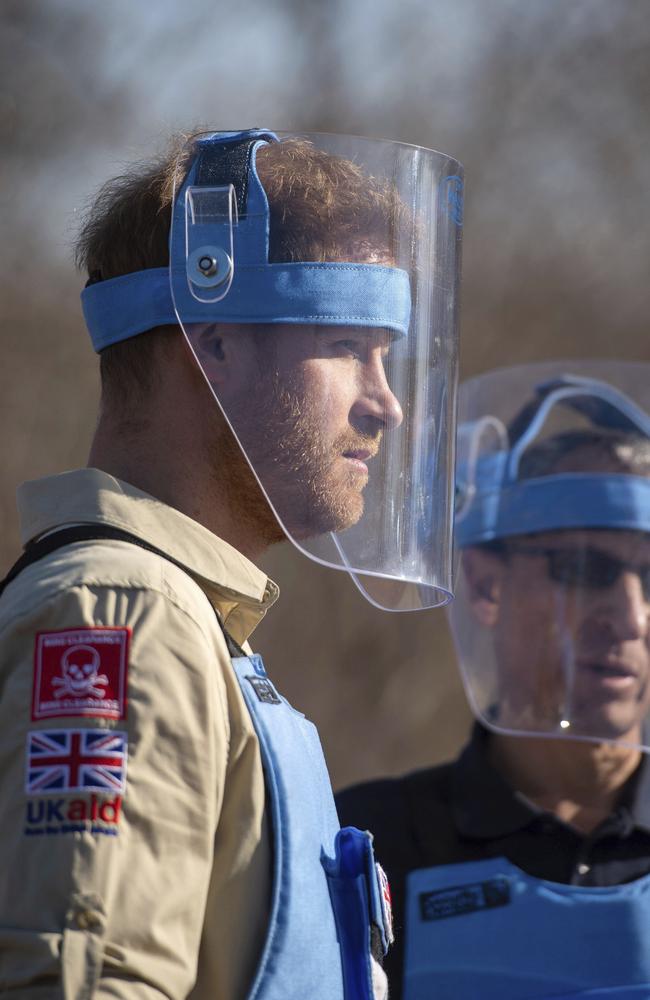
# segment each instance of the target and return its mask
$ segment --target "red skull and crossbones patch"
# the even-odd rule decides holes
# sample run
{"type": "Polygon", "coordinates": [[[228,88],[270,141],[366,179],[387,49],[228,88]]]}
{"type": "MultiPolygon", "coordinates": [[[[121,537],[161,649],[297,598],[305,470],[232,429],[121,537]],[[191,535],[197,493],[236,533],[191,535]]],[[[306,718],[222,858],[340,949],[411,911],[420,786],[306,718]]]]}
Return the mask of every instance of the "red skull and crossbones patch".
{"type": "Polygon", "coordinates": [[[81,627],[76,629],[36,634],[32,719],[79,716],[116,719],[126,718],[129,629],[114,627],[81,627]]]}

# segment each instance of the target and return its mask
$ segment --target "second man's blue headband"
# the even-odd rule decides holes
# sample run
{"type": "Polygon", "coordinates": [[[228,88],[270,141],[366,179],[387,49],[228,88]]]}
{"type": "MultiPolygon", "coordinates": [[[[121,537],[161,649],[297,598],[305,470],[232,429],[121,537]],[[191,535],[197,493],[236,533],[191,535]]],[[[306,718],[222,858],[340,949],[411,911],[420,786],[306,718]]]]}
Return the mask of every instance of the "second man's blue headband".
{"type": "Polygon", "coordinates": [[[607,528],[650,531],[650,478],[636,475],[599,472],[563,472],[526,479],[518,479],[519,461],[526,448],[534,442],[551,410],[558,405],[567,405],[588,418],[594,426],[650,438],[650,417],[621,392],[602,382],[577,376],[569,375],[538,387],[538,398],[527,408],[510,449],[479,457],[472,470],[460,462],[457,477],[458,512],[456,519],[456,540],[463,547],[524,534],[580,528],[607,528]]]}

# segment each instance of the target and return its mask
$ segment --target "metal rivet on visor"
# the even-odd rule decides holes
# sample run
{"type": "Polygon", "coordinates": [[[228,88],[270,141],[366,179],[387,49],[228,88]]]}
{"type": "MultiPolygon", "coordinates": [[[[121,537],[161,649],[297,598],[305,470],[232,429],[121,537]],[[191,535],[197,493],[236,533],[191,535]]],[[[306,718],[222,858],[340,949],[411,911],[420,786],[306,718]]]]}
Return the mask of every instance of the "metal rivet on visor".
{"type": "Polygon", "coordinates": [[[217,273],[218,265],[216,260],[210,256],[202,256],[198,262],[199,270],[207,277],[211,276],[217,273]]]}
{"type": "Polygon", "coordinates": [[[188,257],[187,266],[188,277],[193,284],[205,288],[213,288],[223,284],[230,279],[233,269],[232,260],[222,248],[214,246],[204,246],[197,249],[188,257]]]}

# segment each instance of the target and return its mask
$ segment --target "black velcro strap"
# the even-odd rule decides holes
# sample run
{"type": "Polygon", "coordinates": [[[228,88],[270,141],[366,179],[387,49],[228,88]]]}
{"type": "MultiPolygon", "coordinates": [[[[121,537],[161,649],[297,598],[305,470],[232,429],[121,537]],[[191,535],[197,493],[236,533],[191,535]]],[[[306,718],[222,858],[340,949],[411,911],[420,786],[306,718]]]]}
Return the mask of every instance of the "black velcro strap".
{"type": "MultiPolygon", "coordinates": [[[[16,561],[0,584],[0,598],[6,587],[28,566],[62,547],[81,541],[108,540],[124,541],[156,554],[175,565],[191,577],[187,567],[163,550],[151,544],[134,534],[110,525],[95,523],[93,524],[72,526],[55,531],[35,541],[28,543],[21,557],[16,561]]],[[[241,657],[247,655],[229,634],[215,610],[216,616],[224,635],[231,657],[241,657]]]]}
{"type": "Polygon", "coordinates": [[[240,139],[222,143],[206,143],[201,145],[197,163],[196,186],[223,187],[231,183],[235,190],[238,214],[240,218],[246,215],[249,172],[253,147],[263,136],[254,138],[240,139]]]}

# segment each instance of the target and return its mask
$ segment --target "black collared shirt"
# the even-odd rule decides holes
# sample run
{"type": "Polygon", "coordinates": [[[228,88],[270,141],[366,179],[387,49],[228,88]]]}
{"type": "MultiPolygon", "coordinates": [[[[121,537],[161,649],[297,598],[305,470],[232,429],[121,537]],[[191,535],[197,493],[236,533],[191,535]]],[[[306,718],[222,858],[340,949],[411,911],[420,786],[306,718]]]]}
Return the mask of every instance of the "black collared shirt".
{"type": "Polygon", "coordinates": [[[621,793],[616,810],[587,836],[536,806],[514,791],[489,762],[487,750],[488,733],[476,724],[471,741],[455,762],[394,779],[378,780],[339,792],[337,802],[341,825],[353,825],[374,832],[376,856],[387,872],[392,891],[396,941],[386,961],[392,1000],[401,998],[405,880],[409,871],[422,868],[503,856],[532,876],[563,883],[587,886],[607,886],[631,881],[650,873],[650,766],[646,756],[621,793]]]}

